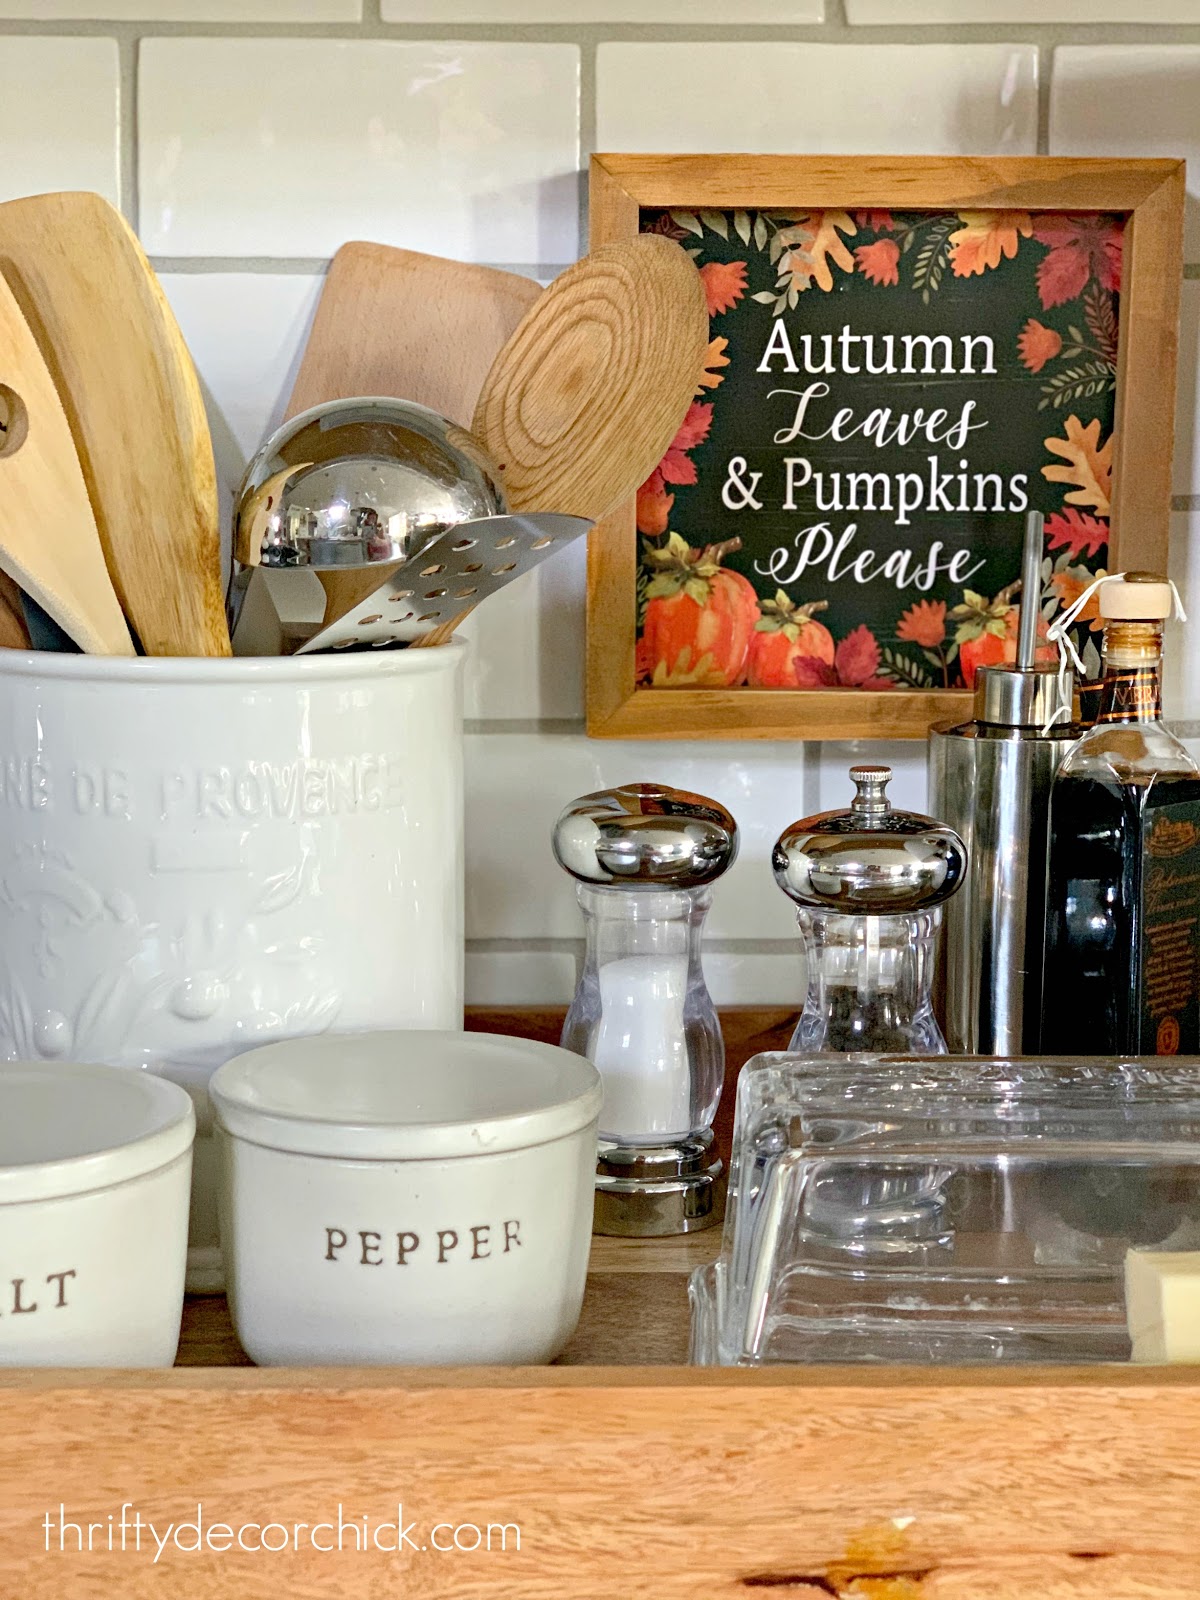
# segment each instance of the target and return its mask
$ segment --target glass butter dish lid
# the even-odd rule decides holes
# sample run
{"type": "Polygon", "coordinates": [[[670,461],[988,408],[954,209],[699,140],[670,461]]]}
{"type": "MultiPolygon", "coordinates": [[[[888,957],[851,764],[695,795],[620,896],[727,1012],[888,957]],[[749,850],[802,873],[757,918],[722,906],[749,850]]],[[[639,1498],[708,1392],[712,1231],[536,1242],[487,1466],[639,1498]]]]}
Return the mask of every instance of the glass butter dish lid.
{"type": "Polygon", "coordinates": [[[1200,1251],[1200,1060],[1006,1059],[767,1053],[748,1062],[739,1079],[732,1165],[721,1257],[691,1277],[692,1360],[698,1364],[1072,1362],[1129,1360],[1123,1276],[1129,1251],[1200,1251]]]}

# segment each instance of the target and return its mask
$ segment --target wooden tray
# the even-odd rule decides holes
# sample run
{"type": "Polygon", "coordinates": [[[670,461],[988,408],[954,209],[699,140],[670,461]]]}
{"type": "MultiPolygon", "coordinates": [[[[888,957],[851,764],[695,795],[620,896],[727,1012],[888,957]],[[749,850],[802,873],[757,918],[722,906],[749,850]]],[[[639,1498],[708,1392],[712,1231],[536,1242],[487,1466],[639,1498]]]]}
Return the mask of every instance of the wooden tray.
{"type": "MultiPolygon", "coordinates": [[[[258,1597],[465,1600],[747,1600],[757,1592],[889,1600],[1175,1600],[1200,1596],[1200,1369],[787,1369],[762,1373],[687,1369],[686,1274],[719,1249],[716,1229],[681,1241],[596,1241],[581,1327],[559,1365],[545,1369],[255,1369],[245,1364],[220,1295],[189,1299],[178,1368],[163,1372],[0,1371],[0,1600],[137,1600],[150,1595],[206,1600],[258,1597]],[[241,1530],[250,1545],[272,1523],[271,1542],[301,1523],[300,1551],[177,1548],[120,1548],[121,1505],[157,1527],[195,1521],[198,1502],[205,1522],[241,1530]],[[357,1522],[394,1526],[399,1504],[414,1549],[357,1551],[357,1522]],[[341,1552],[307,1546],[307,1528],[337,1517],[339,1504],[347,1527],[341,1552]],[[476,1550],[437,1551],[457,1531],[476,1550]],[[74,1548],[91,1523],[91,1551],[74,1548]]],[[[778,1047],[790,1020],[782,1011],[727,1016],[731,1068],[757,1049],[778,1047]]],[[[555,1037],[560,1013],[479,1013],[472,1025],[555,1037]]]]}

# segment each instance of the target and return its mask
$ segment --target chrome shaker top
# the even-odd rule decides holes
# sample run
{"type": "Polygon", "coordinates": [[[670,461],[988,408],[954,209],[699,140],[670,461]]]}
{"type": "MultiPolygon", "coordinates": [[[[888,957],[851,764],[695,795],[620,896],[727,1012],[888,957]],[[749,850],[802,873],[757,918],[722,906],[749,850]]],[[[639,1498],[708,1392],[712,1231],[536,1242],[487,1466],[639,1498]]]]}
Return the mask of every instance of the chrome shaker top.
{"type": "Polygon", "coordinates": [[[779,887],[800,906],[851,914],[884,915],[911,913],[941,904],[957,890],[966,870],[966,848],[956,832],[924,815],[894,810],[884,791],[892,776],[889,766],[863,764],[849,769],[857,790],[850,809],[823,813],[797,821],[784,831],[773,849],[772,866],[779,887]]]}
{"type": "Polygon", "coordinates": [[[738,831],[733,816],[717,802],[696,794],[652,783],[634,783],[581,796],[564,809],[553,829],[553,849],[557,862],[576,879],[592,884],[693,888],[712,882],[734,862],[738,847],[738,831]]]}

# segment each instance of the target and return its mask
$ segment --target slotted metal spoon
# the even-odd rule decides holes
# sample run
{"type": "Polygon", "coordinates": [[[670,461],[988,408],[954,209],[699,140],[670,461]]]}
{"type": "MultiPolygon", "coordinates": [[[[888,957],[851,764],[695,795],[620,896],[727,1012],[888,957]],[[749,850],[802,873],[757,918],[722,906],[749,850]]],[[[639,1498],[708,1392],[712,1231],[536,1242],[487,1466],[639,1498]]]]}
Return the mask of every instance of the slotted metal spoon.
{"type": "Polygon", "coordinates": [[[330,650],[351,650],[410,644],[474,607],[588,531],[594,524],[587,518],[555,513],[496,515],[460,522],[444,531],[396,569],[367,598],[299,646],[297,655],[330,650]]]}

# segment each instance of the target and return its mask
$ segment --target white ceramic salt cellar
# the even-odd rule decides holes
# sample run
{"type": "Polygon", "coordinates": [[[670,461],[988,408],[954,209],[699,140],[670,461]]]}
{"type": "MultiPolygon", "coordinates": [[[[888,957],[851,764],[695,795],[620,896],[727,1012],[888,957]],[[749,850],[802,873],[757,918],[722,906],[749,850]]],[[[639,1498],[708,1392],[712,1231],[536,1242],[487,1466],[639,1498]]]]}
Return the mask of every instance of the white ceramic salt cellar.
{"type": "Polygon", "coordinates": [[[0,1366],[161,1367],[173,1365],[179,1338],[187,1254],[189,1193],[195,1121],[191,1099],[182,1088],[148,1071],[62,1062],[0,1063],[0,1366]]]}
{"type": "Polygon", "coordinates": [[[724,1047],[717,1014],[704,980],[700,951],[703,924],[711,902],[711,885],[737,856],[737,827],[730,813],[713,799],[647,782],[581,796],[564,810],[553,831],[555,859],[576,879],[587,939],[583,972],[560,1041],[594,1062],[604,1083],[593,1227],[597,1233],[642,1236],[686,1233],[716,1223],[722,1217],[723,1167],[713,1152],[712,1127],[724,1080],[724,1047]]]}

